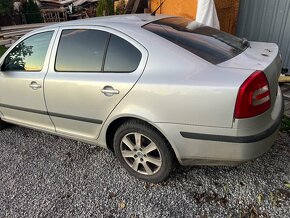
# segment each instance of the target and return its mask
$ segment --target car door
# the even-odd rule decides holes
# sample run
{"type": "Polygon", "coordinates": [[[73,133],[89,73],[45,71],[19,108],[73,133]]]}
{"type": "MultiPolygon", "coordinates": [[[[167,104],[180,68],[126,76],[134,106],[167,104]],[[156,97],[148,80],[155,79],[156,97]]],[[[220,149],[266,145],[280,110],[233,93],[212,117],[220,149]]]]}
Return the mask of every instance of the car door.
{"type": "Polygon", "coordinates": [[[49,114],[56,128],[57,132],[78,137],[91,139],[97,138],[103,123],[114,108],[129,91],[134,85],[143,72],[147,58],[147,53],[146,49],[133,39],[113,29],[102,27],[91,27],[76,26],[61,28],[57,37],[58,45],[54,47],[52,54],[52,61],[49,67],[49,71],[45,79],[45,96],[49,114]]]}
{"type": "Polygon", "coordinates": [[[53,39],[56,35],[53,29],[48,30],[28,35],[9,50],[6,56],[1,58],[0,87],[0,110],[2,114],[1,119],[18,124],[23,124],[28,126],[46,129],[53,131],[56,131],[47,113],[44,97],[43,86],[43,82],[48,66],[50,51],[51,53],[53,39]]]}

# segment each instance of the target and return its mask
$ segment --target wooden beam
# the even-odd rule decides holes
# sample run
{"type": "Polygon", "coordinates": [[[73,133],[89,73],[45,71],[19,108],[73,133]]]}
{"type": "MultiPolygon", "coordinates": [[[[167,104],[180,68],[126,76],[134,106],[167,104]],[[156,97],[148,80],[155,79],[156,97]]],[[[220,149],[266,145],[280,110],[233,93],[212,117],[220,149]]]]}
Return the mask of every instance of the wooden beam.
{"type": "Polygon", "coordinates": [[[11,43],[12,39],[6,39],[4,40],[0,40],[0,45],[4,45],[9,44],[11,43]]]}
{"type": "Polygon", "coordinates": [[[48,23],[37,23],[35,24],[28,24],[18,25],[8,26],[4,26],[0,27],[0,31],[10,31],[15,30],[26,29],[30,29],[34,28],[34,29],[42,27],[49,25],[53,24],[52,23],[46,24],[48,23]]]}
{"type": "Polygon", "coordinates": [[[137,12],[140,2],[140,0],[135,0],[135,2],[131,13],[134,14],[137,12]]]}
{"type": "Polygon", "coordinates": [[[34,28],[32,29],[24,29],[16,31],[10,31],[4,32],[0,32],[0,37],[3,37],[5,39],[16,36],[20,36],[24,35],[29,32],[34,30],[34,28]]]}

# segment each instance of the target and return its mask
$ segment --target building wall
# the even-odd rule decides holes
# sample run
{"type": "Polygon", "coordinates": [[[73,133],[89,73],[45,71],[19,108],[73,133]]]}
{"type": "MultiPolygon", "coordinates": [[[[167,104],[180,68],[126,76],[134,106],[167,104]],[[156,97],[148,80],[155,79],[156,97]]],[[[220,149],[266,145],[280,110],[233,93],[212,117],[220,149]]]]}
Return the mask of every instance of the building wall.
{"type": "Polygon", "coordinates": [[[215,4],[217,9],[217,12],[219,19],[221,30],[232,34],[235,35],[236,33],[237,20],[238,16],[239,2],[241,0],[215,0],[215,4]]]}
{"type": "Polygon", "coordinates": [[[254,41],[271,42],[277,43],[279,45],[283,60],[283,64],[284,68],[290,69],[290,0],[240,0],[240,6],[238,22],[237,29],[237,35],[241,37],[245,37],[250,40],[254,41]]]}
{"type": "MultiPolygon", "coordinates": [[[[184,0],[180,1],[172,0],[167,0],[157,12],[156,14],[161,14],[159,13],[165,14],[182,16],[187,17],[195,20],[197,8],[197,0],[184,0]]],[[[150,3],[151,11],[153,11],[164,1],[162,0],[151,0],[150,3]]]]}
{"type": "MultiPolygon", "coordinates": [[[[239,0],[215,0],[215,4],[216,6],[219,19],[221,28],[221,30],[234,34],[236,33],[237,15],[238,17],[239,0]]],[[[194,20],[196,17],[197,8],[198,0],[166,0],[166,1],[157,12],[156,14],[165,14],[181,16],[187,17],[194,20]]],[[[149,0],[149,8],[151,12],[152,12],[165,0],[149,0]]]]}
{"type": "MultiPolygon", "coordinates": [[[[221,30],[234,34],[236,33],[236,29],[237,19],[239,4],[239,0],[215,0],[215,4],[216,6],[221,28],[221,30]]],[[[195,20],[196,15],[198,0],[184,0],[180,1],[174,0],[167,0],[157,12],[157,14],[161,13],[166,14],[182,16],[190,18],[195,20]]],[[[154,11],[160,4],[164,0],[150,0],[151,11],[154,11]]]]}

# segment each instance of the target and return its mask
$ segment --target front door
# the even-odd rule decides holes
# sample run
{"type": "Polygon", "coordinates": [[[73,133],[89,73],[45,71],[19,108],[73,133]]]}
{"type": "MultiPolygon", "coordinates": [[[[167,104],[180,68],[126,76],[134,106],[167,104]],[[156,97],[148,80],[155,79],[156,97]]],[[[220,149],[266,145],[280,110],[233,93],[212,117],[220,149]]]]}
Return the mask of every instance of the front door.
{"type": "Polygon", "coordinates": [[[48,116],[44,98],[43,84],[43,80],[47,71],[48,63],[48,52],[52,47],[51,42],[54,34],[54,30],[39,33],[28,36],[11,49],[6,56],[1,59],[2,64],[0,74],[0,103],[1,119],[18,124],[22,124],[34,127],[46,129],[53,131],[55,131],[53,124],[48,116]]]}
{"type": "Polygon", "coordinates": [[[97,138],[103,123],[114,108],[130,90],[141,75],[145,66],[147,55],[145,48],[131,38],[114,30],[109,29],[102,27],[67,27],[61,29],[57,37],[58,45],[53,50],[52,61],[45,79],[44,85],[45,97],[49,114],[58,132],[83,138],[93,139],[97,138]]]}

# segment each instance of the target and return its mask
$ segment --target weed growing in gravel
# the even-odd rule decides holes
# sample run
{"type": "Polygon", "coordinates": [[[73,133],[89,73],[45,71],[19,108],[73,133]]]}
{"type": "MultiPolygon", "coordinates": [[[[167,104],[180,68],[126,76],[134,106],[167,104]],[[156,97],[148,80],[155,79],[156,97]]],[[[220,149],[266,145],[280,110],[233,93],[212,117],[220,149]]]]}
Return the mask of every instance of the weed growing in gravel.
{"type": "Polygon", "coordinates": [[[3,46],[0,46],[0,58],[2,56],[7,49],[3,46]]]}
{"type": "Polygon", "coordinates": [[[280,126],[280,131],[281,131],[285,132],[290,131],[290,119],[284,116],[282,120],[281,127],[280,126]]]}

